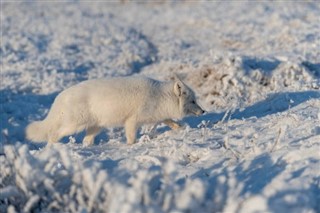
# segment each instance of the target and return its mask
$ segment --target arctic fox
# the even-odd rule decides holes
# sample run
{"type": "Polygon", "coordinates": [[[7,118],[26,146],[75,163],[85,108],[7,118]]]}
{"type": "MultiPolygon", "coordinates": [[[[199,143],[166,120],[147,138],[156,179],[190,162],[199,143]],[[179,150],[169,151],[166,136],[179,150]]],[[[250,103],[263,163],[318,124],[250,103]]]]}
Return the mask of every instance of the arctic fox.
{"type": "Polygon", "coordinates": [[[144,77],[115,77],[117,78],[90,80],[84,81],[61,92],[56,98],[46,118],[42,121],[37,121],[28,125],[26,129],[26,138],[35,142],[42,142],[46,141],[50,144],[57,142],[63,137],[85,130],[86,134],[83,140],[83,145],[88,146],[93,144],[95,136],[99,133],[102,128],[113,127],[120,127],[124,126],[127,142],[129,144],[133,144],[136,139],[137,128],[143,124],[163,122],[171,128],[175,129],[181,126],[171,119],[180,119],[187,115],[201,115],[205,111],[198,105],[193,91],[180,80],[172,82],[162,82],[144,77]]]}

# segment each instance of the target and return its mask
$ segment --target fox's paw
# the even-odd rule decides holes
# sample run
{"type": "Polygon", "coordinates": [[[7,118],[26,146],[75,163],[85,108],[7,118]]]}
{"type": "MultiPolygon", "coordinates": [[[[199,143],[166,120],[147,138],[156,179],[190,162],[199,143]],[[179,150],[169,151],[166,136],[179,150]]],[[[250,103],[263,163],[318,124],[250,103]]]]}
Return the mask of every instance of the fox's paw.
{"type": "Polygon", "coordinates": [[[182,127],[183,126],[179,123],[170,119],[166,120],[163,122],[172,129],[175,130],[181,129],[182,127]]]}
{"type": "Polygon", "coordinates": [[[82,145],[83,143],[83,147],[89,147],[93,145],[93,141],[83,141],[82,145]]]}

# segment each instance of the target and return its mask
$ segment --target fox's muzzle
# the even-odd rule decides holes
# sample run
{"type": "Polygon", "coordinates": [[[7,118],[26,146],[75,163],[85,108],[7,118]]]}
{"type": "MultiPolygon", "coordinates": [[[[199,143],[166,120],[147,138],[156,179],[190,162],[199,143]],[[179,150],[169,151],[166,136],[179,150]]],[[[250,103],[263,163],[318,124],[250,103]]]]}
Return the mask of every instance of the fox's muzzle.
{"type": "Polygon", "coordinates": [[[200,109],[195,112],[193,113],[197,116],[199,116],[205,113],[205,111],[201,109],[200,109]]]}
{"type": "Polygon", "coordinates": [[[207,111],[204,111],[199,105],[197,109],[190,110],[190,114],[192,114],[198,116],[199,116],[205,113],[207,111]]]}

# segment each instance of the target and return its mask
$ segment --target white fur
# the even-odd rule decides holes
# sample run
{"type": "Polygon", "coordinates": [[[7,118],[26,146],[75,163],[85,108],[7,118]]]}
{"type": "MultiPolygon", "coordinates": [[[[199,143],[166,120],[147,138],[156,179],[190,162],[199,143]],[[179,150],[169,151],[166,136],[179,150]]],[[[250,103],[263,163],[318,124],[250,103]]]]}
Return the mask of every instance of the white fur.
{"type": "Polygon", "coordinates": [[[121,77],[115,78],[85,81],[69,88],[60,93],[56,98],[46,118],[42,121],[34,122],[27,126],[26,135],[29,140],[38,142],[45,141],[52,143],[59,141],[62,137],[86,130],[86,135],[83,141],[85,145],[91,145],[96,135],[100,132],[101,128],[125,126],[127,143],[131,144],[135,142],[137,128],[143,124],[150,123],[164,122],[172,128],[176,128],[180,126],[171,119],[180,119],[188,114],[202,114],[203,110],[196,104],[194,93],[184,83],[179,80],[175,82],[160,82],[152,79],[141,77],[121,77]]]}

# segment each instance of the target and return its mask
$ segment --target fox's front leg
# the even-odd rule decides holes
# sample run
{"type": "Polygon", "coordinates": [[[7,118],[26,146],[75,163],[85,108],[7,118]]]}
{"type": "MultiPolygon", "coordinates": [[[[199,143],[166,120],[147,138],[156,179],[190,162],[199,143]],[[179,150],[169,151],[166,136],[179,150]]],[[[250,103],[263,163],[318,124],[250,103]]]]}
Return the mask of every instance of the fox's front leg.
{"type": "Polygon", "coordinates": [[[171,119],[168,119],[162,122],[171,128],[171,129],[176,130],[182,127],[179,123],[171,119]]]}
{"type": "Polygon", "coordinates": [[[129,118],[128,118],[125,123],[125,131],[127,142],[127,144],[131,145],[135,143],[136,138],[137,126],[137,122],[135,118],[133,117],[129,118]]]}
{"type": "Polygon", "coordinates": [[[97,134],[99,134],[100,130],[100,128],[98,127],[91,127],[87,129],[86,134],[83,140],[83,146],[90,146],[94,143],[94,139],[97,134]]]}

